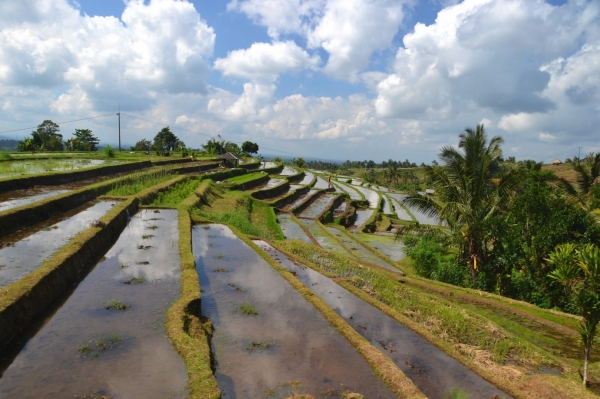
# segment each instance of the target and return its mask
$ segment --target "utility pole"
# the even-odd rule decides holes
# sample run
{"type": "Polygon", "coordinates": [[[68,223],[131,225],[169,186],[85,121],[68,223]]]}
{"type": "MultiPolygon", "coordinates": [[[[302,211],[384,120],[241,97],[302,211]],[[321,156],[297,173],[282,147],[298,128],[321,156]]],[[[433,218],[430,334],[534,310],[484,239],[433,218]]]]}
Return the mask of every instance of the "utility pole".
{"type": "Polygon", "coordinates": [[[578,147],[579,151],[578,159],[579,158],[580,160],[580,151],[582,147],[578,147]]]}
{"type": "Polygon", "coordinates": [[[119,152],[121,152],[121,136],[120,119],[120,102],[119,105],[119,112],[117,113],[118,119],[118,125],[119,143],[119,152]]]}

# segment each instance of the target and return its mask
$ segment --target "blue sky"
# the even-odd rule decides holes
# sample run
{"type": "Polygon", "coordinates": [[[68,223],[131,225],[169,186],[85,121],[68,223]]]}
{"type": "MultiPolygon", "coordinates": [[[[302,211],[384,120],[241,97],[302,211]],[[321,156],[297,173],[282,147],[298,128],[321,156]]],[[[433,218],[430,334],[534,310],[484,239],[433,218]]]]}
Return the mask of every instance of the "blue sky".
{"type": "Polygon", "coordinates": [[[0,3],[0,130],[0,138],[20,138],[45,119],[67,121],[112,113],[104,117],[60,125],[66,139],[77,128],[91,128],[103,143],[116,143],[116,112],[121,106],[123,143],[132,144],[143,138],[150,139],[164,126],[168,126],[192,148],[217,135],[240,144],[247,139],[258,143],[264,153],[333,159],[411,160],[419,163],[434,160],[442,146],[455,145],[459,132],[483,122],[489,135],[503,136],[505,156],[548,161],[600,149],[600,2],[589,0],[428,0],[233,0],[227,1],[123,0],[6,0],[0,3]]]}

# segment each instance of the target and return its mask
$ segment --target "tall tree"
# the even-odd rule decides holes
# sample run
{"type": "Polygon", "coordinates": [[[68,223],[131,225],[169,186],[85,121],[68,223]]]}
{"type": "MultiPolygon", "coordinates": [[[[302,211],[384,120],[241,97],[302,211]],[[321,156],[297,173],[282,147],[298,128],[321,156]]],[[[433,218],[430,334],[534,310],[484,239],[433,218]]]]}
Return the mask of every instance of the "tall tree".
{"type": "Polygon", "coordinates": [[[100,140],[95,136],[93,135],[91,129],[75,129],[74,137],[67,141],[67,146],[69,150],[76,151],[97,151],[97,146],[100,140]]]}
{"type": "Polygon", "coordinates": [[[158,153],[164,154],[167,152],[175,150],[176,147],[179,140],[176,135],[171,132],[169,127],[164,127],[154,138],[154,147],[155,151],[160,152],[158,153]]]}
{"type": "Polygon", "coordinates": [[[248,154],[251,154],[256,153],[259,151],[259,147],[258,144],[249,141],[245,141],[242,145],[242,151],[248,154]]]}
{"type": "Polygon", "coordinates": [[[561,186],[564,190],[568,199],[583,209],[595,218],[596,222],[600,223],[600,153],[592,153],[582,159],[575,157],[573,161],[573,168],[577,175],[577,186],[573,185],[565,179],[561,179],[561,186]]]}
{"type": "MultiPolygon", "coordinates": [[[[427,166],[425,170],[427,177],[432,184],[436,194],[434,198],[414,192],[404,201],[408,206],[417,208],[431,216],[437,216],[449,229],[429,229],[431,233],[449,232],[454,238],[458,247],[457,262],[468,265],[471,272],[473,286],[477,287],[477,272],[486,265],[487,246],[486,237],[486,223],[495,215],[505,209],[513,190],[519,185],[521,172],[519,168],[503,168],[501,163],[502,153],[501,146],[503,139],[497,135],[488,141],[483,125],[477,125],[476,129],[467,128],[459,137],[458,149],[451,147],[443,147],[439,155],[441,166],[427,166]]],[[[418,225],[399,229],[397,234],[401,235],[411,231],[427,229],[418,225]]]]}
{"type": "Polygon", "coordinates": [[[59,125],[50,120],[44,120],[37,128],[36,130],[31,133],[34,146],[38,149],[49,151],[62,151],[64,148],[62,138],[63,140],[63,136],[57,132],[59,132],[59,125]]]}

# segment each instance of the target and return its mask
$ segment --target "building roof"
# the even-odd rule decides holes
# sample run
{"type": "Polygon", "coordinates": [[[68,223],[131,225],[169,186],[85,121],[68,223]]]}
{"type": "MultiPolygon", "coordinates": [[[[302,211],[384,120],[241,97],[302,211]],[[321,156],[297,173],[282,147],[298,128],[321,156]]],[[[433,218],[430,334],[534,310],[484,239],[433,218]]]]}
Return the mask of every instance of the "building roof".
{"type": "Polygon", "coordinates": [[[233,154],[229,152],[226,153],[221,155],[216,158],[221,159],[230,159],[238,160],[242,159],[233,154]]]}
{"type": "Polygon", "coordinates": [[[562,161],[561,160],[557,158],[556,160],[555,158],[552,162],[552,164],[562,164],[562,161]]]}

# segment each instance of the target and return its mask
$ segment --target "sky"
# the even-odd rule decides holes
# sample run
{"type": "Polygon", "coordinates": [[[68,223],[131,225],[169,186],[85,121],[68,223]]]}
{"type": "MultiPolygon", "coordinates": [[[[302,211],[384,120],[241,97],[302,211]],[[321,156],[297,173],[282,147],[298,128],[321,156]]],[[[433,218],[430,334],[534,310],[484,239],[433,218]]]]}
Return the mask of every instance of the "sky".
{"type": "Polygon", "coordinates": [[[548,162],[600,150],[600,0],[195,0],[1,0],[0,5],[0,138],[22,139],[46,118],[60,123],[64,139],[71,137],[75,129],[89,128],[104,143],[118,144],[118,112],[121,111],[121,138],[124,148],[142,139],[151,139],[166,125],[189,147],[198,148],[210,138],[220,138],[240,144],[247,140],[258,143],[263,154],[331,160],[406,160],[430,163],[444,146],[457,146],[459,133],[482,122],[489,137],[502,136],[504,156],[548,162]]]}

